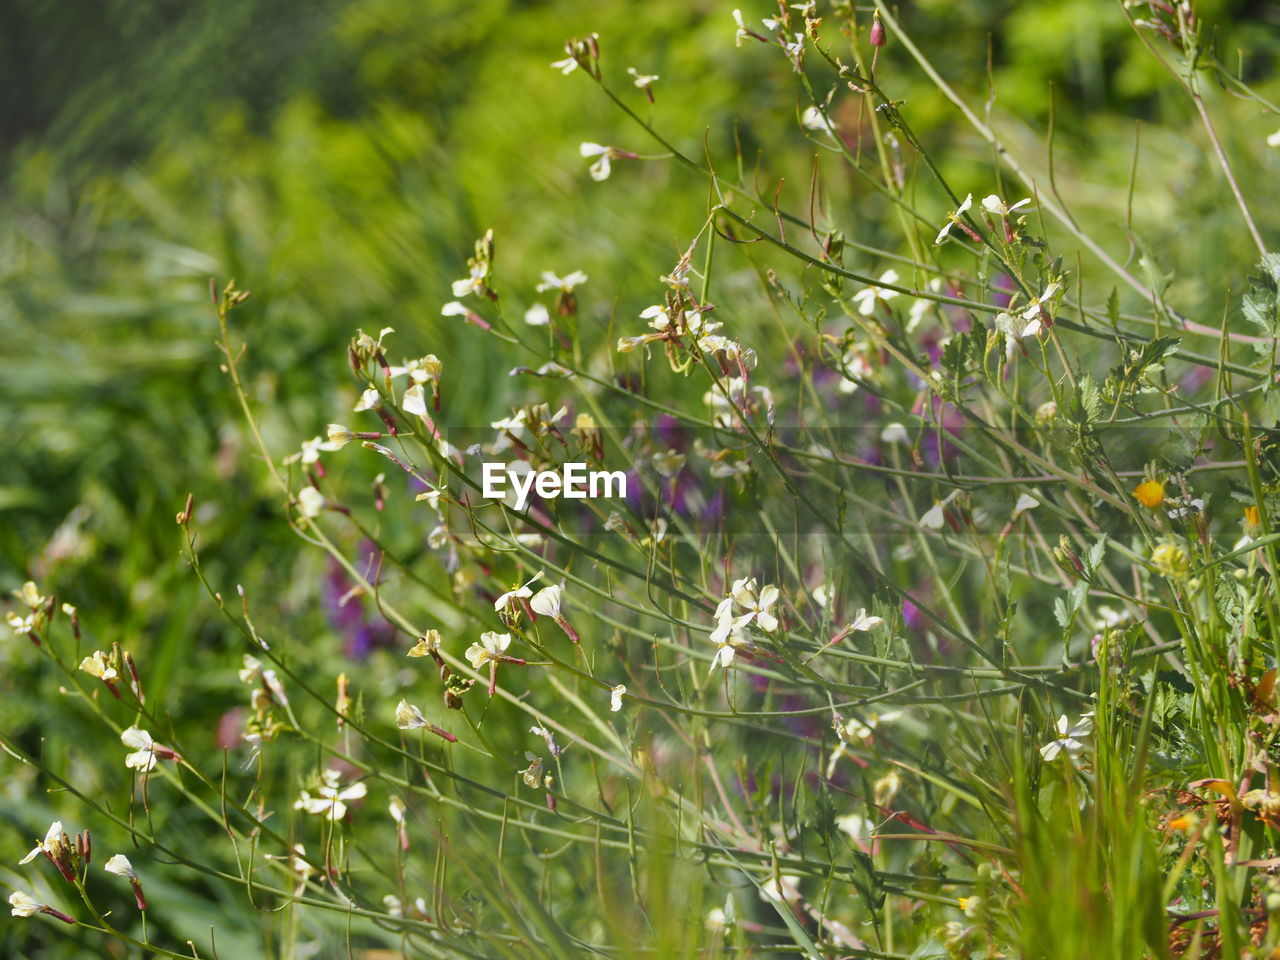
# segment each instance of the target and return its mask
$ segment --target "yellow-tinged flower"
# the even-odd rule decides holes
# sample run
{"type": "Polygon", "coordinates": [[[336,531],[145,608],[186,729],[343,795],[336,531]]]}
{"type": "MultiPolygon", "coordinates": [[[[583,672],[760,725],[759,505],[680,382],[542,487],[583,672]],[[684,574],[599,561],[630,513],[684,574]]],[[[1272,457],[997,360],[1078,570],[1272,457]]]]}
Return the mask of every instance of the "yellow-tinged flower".
{"type": "Polygon", "coordinates": [[[418,707],[403,699],[398,704],[395,712],[396,724],[399,729],[404,730],[418,729],[429,726],[428,722],[418,707]]]}
{"type": "Polygon", "coordinates": [[[498,634],[492,631],[486,631],[481,634],[480,643],[474,643],[465,651],[465,656],[475,669],[486,663],[503,659],[512,639],[509,633],[498,634]]]}
{"type": "Polygon", "coordinates": [[[117,679],[118,675],[116,670],[108,664],[107,655],[101,651],[95,651],[92,655],[84,658],[79,665],[79,669],[105,682],[117,679]]]}
{"type": "Polygon", "coordinates": [[[29,917],[44,910],[44,905],[24,892],[16,890],[9,898],[12,916],[19,917],[29,917]]]}
{"type": "Polygon", "coordinates": [[[1155,510],[1163,505],[1165,497],[1165,488],[1162,482],[1154,480],[1145,480],[1134,489],[1133,494],[1140,504],[1149,509],[1155,510]]]}
{"type": "Polygon", "coordinates": [[[407,653],[407,657],[419,658],[429,656],[438,651],[442,641],[442,636],[437,629],[429,629],[407,653]]]}
{"type": "Polygon", "coordinates": [[[1159,545],[1152,551],[1151,559],[1157,570],[1166,577],[1175,578],[1185,577],[1189,571],[1189,560],[1185,551],[1176,544],[1166,542],[1159,545]]]}
{"type": "Polygon", "coordinates": [[[611,712],[619,712],[622,708],[623,702],[622,698],[627,693],[627,687],[623,684],[619,684],[611,687],[611,712]]]}

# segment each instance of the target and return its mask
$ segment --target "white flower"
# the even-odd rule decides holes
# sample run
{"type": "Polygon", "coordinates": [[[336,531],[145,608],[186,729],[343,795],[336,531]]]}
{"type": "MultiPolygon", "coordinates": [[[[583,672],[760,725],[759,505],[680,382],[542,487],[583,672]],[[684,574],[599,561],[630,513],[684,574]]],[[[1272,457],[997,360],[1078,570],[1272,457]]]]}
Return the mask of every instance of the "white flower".
{"type": "Polygon", "coordinates": [[[540,571],[524,584],[499,596],[494,604],[494,612],[502,612],[514,601],[531,597],[533,593],[529,586],[543,576],[544,572],[540,571]]]}
{"type": "Polygon", "coordinates": [[[1204,500],[1200,498],[1184,499],[1175,502],[1183,504],[1167,511],[1167,515],[1172,519],[1179,519],[1199,513],[1203,512],[1205,504],[1204,500]]]}
{"type": "Polygon", "coordinates": [[[136,880],[137,876],[128,858],[122,854],[115,854],[104,863],[103,868],[106,872],[114,875],[128,878],[132,880],[136,880]]]}
{"type": "Polygon", "coordinates": [[[534,326],[544,326],[549,324],[551,319],[550,314],[546,306],[540,303],[534,305],[527,310],[524,315],[524,321],[528,324],[534,326]]]}
{"type": "Polygon", "coordinates": [[[1021,315],[1024,320],[1031,320],[1044,314],[1044,305],[1050,302],[1055,295],[1062,289],[1060,284],[1055,281],[1049,283],[1042,294],[1038,297],[1033,299],[1023,311],[1021,315]]]}
{"type": "Polygon", "coordinates": [[[29,917],[44,910],[44,904],[37,901],[24,892],[16,891],[10,895],[8,901],[11,906],[11,915],[17,917],[29,917]]]}
{"type": "Polygon", "coordinates": [[[309,486],[302,489],[297,497],[299,512],[302,517],[309,519],[313,519],[319,516],[325,507],[325,497],[314,487],[309,486]]]}
{"type": "Polygon", "coordinates": [[[484,281],[488,273],[488,265],[485,261],[471,264],[468,277],[452,282],[451,289],[454,297],[460,298],[477,292],[485,288],[484,281]]]}
{"type": "Polygon", "coordinates": [[[555,61],[549,64],[554,69],[558,69],[563,75],[567,75],[574,71],[579,65],[577,59],[572,55],[561,60],[555,61]]]}
{"type": "Polygon", "coordinates": [[[883,443],[909,443],[909,435],[905,426],[900,423],[892,423],[883,428],[880,434],[880,438],[883,443]]]}
{"type": "Polygon", "coordinates": [[[251,655],[246,654],[243,658],[243,667],[238,673],[239,680],[247,684],[256,684],[261,683],[270,693],[273,700],[282,706],[287,706],[288,702],[283,686],[274,669],[264,669],[261,662],[251,655]]]}
{"type": "Polygon", "coordinates": [[[1032,202],[1029,197],[1006,207],[999,196],[993,194],[986,197],[981,201],[982,208],[995,216],[1006,217],[1014,211],[1032,202]]]}
{"type": "Polygon", "coordinates": [[[628,67],[626,72],[633,78],[634,85],[638,88],[648,91],[649,87],[661,77],[658,75],[648,75],[639,73],[634,67],[628,67]]]}
{"type": "Polygon", "coordinates": [[[48,853],[52,856],[56,847],[61,844],[61,838],[64,832],[61,821],[54,821],[50,826],[43,841],[38,841],[36,846],[18,863],[24,865],[30,862],[43,853],[48,853]]]}
{"type": "Polygon", "coordinates": [[[639,314],[640,318],[649,320],[649,326],[654,329],[660,331],[666,330],[671,325],[671,318],[665,306],[661,305],[652,305],[639,314]]]}
{"type": "Polygon", "coordinates": [[[799,880],[796,876],[784,874],[777,878],[772,877],[761,886],[761,898],[769,901],[782,902],[791,902],[799,899],[799,880]]]}
{"type": "Polygon", "coordinates": [[[284,462],[289,463],[300,462],[305,465],[315,464],[319,459],[321,451],[333,451],[341,448],[342,444],[337,444],[317,436],[301,443],[299,452],[286,458],[284,462]]]}
{"type": "Polygon", "coordinates": [[[395,332],[394,328],[385,327],[380,330],[379,335],[376,341],[362,330],[358,331],[357,343],[356,344],[357,350],[367,353],[373,353],[382,349],[382,342],[386,335],[395,332]]]}
{"type": "Polygon", "coordinates": [[[353,412],[362,412],[373,409],[377,406],[380,400],[380,396],[376,388],[369,388],[362,392],[358,402],[353,409],[353,412]]]}
{"type": "Polygon", "coordinates": [[[611,706],[610,708],[612,712],[619,712],[623,704],[622,697],[627,691],[627,686],[623,684],[619,684],[611,687],[611,706]]]}
{"type": "Polygon", "coordinates": [[[612,170],[610,161],[614,151],[612,147],[591,142],[581,142],[580,147],[580,155],[585,158],[596,158],[595,162],[589,167],[589,173],[592,179],[599,182],[608,179],[612,170]]]}
{"type": "Polygon", "coordinates": [[[882,618],[875,616],[868,616],[864,608],[860,608],[857,613],[854,619],[845,629],[849,632],[868,632],[882,625],[884,621],[882,618]]]}
{"type": "Polygon", "coordinates": [[[745,24],[742,13],[739,9],[733,9],[732,15],[737,27],[735,39],[735,45],[740,47],[743,41],[752,37],[754,35],[748,29],[745,24]]]}
{"type": "Polygon", "coordinates": [[[583,271],[576,270],[561,278],[551,271],[541,271],[541,281],[536,287],[537,292],[546,292],[552,290],[560,290],[568,293],[587,282],[589,278],[583,271]]]}
{"type": "Polygon", "coordinates": [[[949,214],[944,224],[938,234],[935,240],[935,245],[941,244],[944,239],[948,236],[952,227],[960,223],[962,215],[971,207],[973,198],[970,192],[955,211],[949,214]]]}
{"type": "MultiPolygon", "coordinates": [[[[916,298],[909,309],[908,314],[908,321],[905,327],[905,332],[910,333],[916,329],[928,311],[935,305],[935,301],[924,298],[916,298]]],[[[927,288],[934,293],[939,293],[942,289],[942,282],[940,278],[933,278],[928,281],[927,288]]]]}
{"type": "Polygon", "coordinates": [[[838,391],[843,394],[851,394],[857,391],[860,385],[860,381],[868,379],[872,376],[874,370],[864,354],[862,348],[857,345],[850,345],[841,359],[841,365],[844,375],[839,382],[838,391]]]}
{"type": "Polygon", "coordinates": [[[560,618],[562,587],[553,584],[539,591],[530,599],[530,607],[536,614],[553,618],[560,618]]]}
{"type": "Polygon", "coordinates": [[[174,752],[154,742],[148,731],[132,726],[122,733],[120,738],[123,744],[134,750],[125,759],[125,767],[144,773],[151,771],[155,766],[159,756],[172,757],[174,752]]]}
{"type": "Polygon", "coordinates": [[[430,725],[418,707],[407,702],[403,698],[398,704],[395,711],[396,725],[400,730],[407,730],[423,728],[430,725]]]}
{"type": "Polygon", "coordinates": [[[406,808],[402,800],[398,797],[392,797],[388,806],[388,811],[393,820],[398,824],[404,824],[406,812],[406,808]]]}
{"type": "Polygon", "coordinates": [[[47,601],[47,597],[40,594],[37,585],[34,581],[26,581],[19,590],[14,590],[14,595],[26,605],[33,612],[43,607],[47,601]]]}
{"type": "MultiPolygon", "coordinates": [[[[758,626],[766,632],[774,632],[778,626],[778,621],[771,611],[781,594],[775,585],[767,585],[758,591],[756,581],[752,578],[743,578],[734,582],[731,591],[731,598],[746,611],[748,621],[753,618],[758,626]]],[[[721,609],[725,609],[722,601],[721,609]]]]}
{"type": "Polygon", "coordinates": [[[357,782],[344,788],[339,788],[340,775],[337,770],[327,769],[321,774],[321,783],[314,797],[305,789],[292,807],[312,814],[320,815],[331,821],[338,821],[343,819],[348,811],[346,801],[363,798],[368,790],[363,782],[357,782]]]}
{"type": "Polygon", "coordinates": [[[875,827],[871,821],[857,814],[850,814],[836,817],[834,821],[838,829],[854,840],[867,840],[872,838],[875,827]]]}
{"type": "Polygon", "coordinates": [[[1267,145],[1271,147],[1280,147],[1280,129],[1266,138],[1267,145]]]}
{"type": "Polygon", "coordinates": [[[835,136],[835,128],[822,110],[816,106],[810,106],[804,110],[801,119],[802,125],[807,129],[825,133],[835,136]]]}
{"type": "Polygon", "coordinates": [[[919,524],[922,528],[937,531],[942,529],[945,521],[945,509],[961,492],[957,488],[944,499],[935,503],[919,520],[919,524]]]}
{"type": "Polygon", "coordinates": [[[1082,716],[1073,726],[1066,715],[1061,715],[1057,723],[1058,737],[1040,748],[1040,752],[1045,762],[1051,762],[1064,752],[1072,761],[1084,751],[1084,744],[1080,741],[1092,732],[1093,720],[1092,712],[1082,716]]]}
{"type": "Polygon", "coordinates": [[[1008,355],[1012,356],[1014,350],[1022,339],[1029,337],[1037,337],[1042,329],[1041,321],[1035,316],[1029,319],[1004,312],[1000,312],[996,317],[994,322],[996,329],[1005,334],[1008,355]]]}
{"type": "MultiPolygon", "coordinates": [[[[447,302],[441,306],[441,316],[448,317],[467,317],[473,312],[462,303],[456,300],[447,302]]],[[[395,369],[393,368],[393,377],[395,374],[395,369]]]]}
{"type": "Polygon", "coordinates": [[[404,391],[401,404],[405,412],[416,416],[423,417],[427,415],[427,410],[423,385],[416,383],[404,391]]]}
{"type": "Polygon", "coordinates": [[[79,669],[106,682],[114,680],[118,677],[117,671],[108,665],[106,655],[103,651],[95,651],[92,655],[84,658],[79,665],[79,669]]]}
{"type": "Polygon", "coordinates": [[[669,449],[665,452],[652,455],[651,461],[656,471],[664,477],[673,478],[682,470],[687,460],[686,456],[673,449],[669,449]]]}
{"type": "Polygon", "coordinates": [[[1012,514],[1011,519],[1015,519],[1023,513],[1039,506],[1040,504],[1038,500],[1029,494],[1023,493],[1019,497],[1015,504],[1012,514]]]}
{"type": "Polygon", "coordinates": [[[480,642],[471,644],[465,652],[465,656],[475,669],[479,669],[484,663],[501,659],[504,655],[511,642],[511,635],[507,633],[499,634],[492,631],[486,631],[481,634],[480,642]]]}
{"type": "Polygon", "coordinates": [[[355,434],[341,424],[329,423],[326,429],[326,435],[328,442],[335,445],[335,449],[340,449],[355,438],[355,434]]]}
{"type": "MultiPolygon", "coordinates": [[[[898,295],[896,291],[883,289],[876,285],[871,285],[854,294],[851,299],[858,305],[859,313],[865,316],[872,314],[878,302],[886,301],[898,295]]],[[[879,279],[879,283],[888,284],[896,284],[900,278],[895,270],[889,269],[884,272],[879,279]]]]}
{"type": "Polygon", "coordinates": [[[711,641],[719,647],[711,663],[711,672],[718,666],[726,668],[732,663],[738,648],[748,649],[750,645],[743,629],[752,619],[752,614],[734,618],[731,612],[724,609],[723,602],[717,614],[717,624],[710,636],[711,641]]]}

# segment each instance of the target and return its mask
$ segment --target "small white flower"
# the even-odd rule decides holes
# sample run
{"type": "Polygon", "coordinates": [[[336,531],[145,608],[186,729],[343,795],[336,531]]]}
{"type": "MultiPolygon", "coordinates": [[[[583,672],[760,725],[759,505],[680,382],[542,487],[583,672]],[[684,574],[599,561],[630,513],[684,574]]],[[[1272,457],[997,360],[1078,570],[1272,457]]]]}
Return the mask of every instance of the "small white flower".
{"type": "MultiPolygon", "coordinates": [[[[859,313],[865,316],[871,315],[876,307],[877,302],[883,302],[899,295],[896,291],[883,289],[876,285],[870,285],[854,294],[851,299],[858,307],[859,313]]],[[[879,279],[879,283],[888,284],[896,284],[900,278],[895,270],[889,269],[884,272],[879,279]]]]}
{"type": "Polygon", "coordinates": [[[524,315],[524,321],[531,326],[545,326],[549,324],[551,320],[549,311],[545,305],[539,303],[534,305],[527,310],[524,315]]]}
{"type": "Polygon", "coordinates": [[[583,271],[576,270],[561,278],[551,271],[541,271],[541,281],[536,287],[537,292],[546,292],[552,290],[560,290],[567,293],[586,283],[589,278],[583,271]]]}
{"type": "Polygon", "coordinates": [[[919,520],[919,524],[922,528],[937,531],[941,530],[945,521],[945,509],[961,492],[957,489],[952,491],[946,498],[935,503],[919,520]]]}
{"type": "Polygon", "coordinates": [[[947,238],[952,227],[960,223],[962,215],[972,206],[973,196],[969,193],[959,207],[949,215],[934,241],[935,245],[941,244],[943,240],[947,238]]]}
{"type": "Polygon", "coordinates": [[[660,79],[660,75],[649,75],[639,73],[635,67],[628,67],[626,72],[632,77],[635,87],[648,91],[649,87],[655,82],[660,79]]]}
{"type": "Polygon", "coordinates": [[[421,729],[430,725],[418,707],[407,702],[403,698],[398,704],[395,711],[396,725],[401,730],[421,729]]]}
{"type": "Polygon", "coordinates": [[[404,824],[405,821],[406,809],[405,805],[399,797],[392,797],[388,806],[388,812],[392,819],[398,824],[404,824]]]}
{"type": "Polygon", "coordinates": [[[118,675],[116,670],[107,664],[107,655],[102,651],[95,651],[92,655],[84,658],[79,665],[79,669],[105,682],[117,679],[118,675]]]}
{"type": "MultiPolygon", "coordinates": [[[[441,306],[441,316],[448,317],[465,317],[471,314],[470,309],[460,302],[455,300],[447,302],[441,306]]],[[[395,371],[393,367],[393,375],[395,375],[395,371]]]]}
{"type": "Polygon", "coordinates": [[[321,514],[325,506],[325,499],[318,489],[309,486],[302,489],[297,497],[299,512],[302,517],[308,519],[314,519],[321,514]]]}
{"type": "Polygon", "coordinates": [[[669,479],[675,477],[683,468],[687,460],[686,456],[673,449],[669,449],[664,452],[652,455],[651,461],[656,471],[664,477],[669,479]]]}
{"type": "Polygon", "coordinates": [[[123,744],[135,751],[126,756],[125,763],[126,767],[142,773],[150,772],[155,766],[158,760],[158,754],[163,752],[172,753],[154,742],[148,731],[132,726],[122,733],[120,738],[123,744]]]}
{"type": "Polygon", "coordinates": [[[1028,319],[1001,311],[996,317],[994,322],[996,329],[1005,334],[1008,355],[1012,356],[1014,350],[1022,339],[1029,337],[1037,337],[1042,329],[1041,321],[1035,317],[1028,319]]]}
{"type": "Polygon", "coordinates": [[[481,634],[480,642],[474,643],[466,650],[464,655],[474,668],[478,669],[485,663],[501,659],[504,655],[511,642],[511,635],[507,633],[499,634],[492,631],[486,631],[481,634]]]}
{"type": "Polygon", "coordinates": [[[1266,138],[1267,145],[1271,147],[1280,147],[1280,129],[1266,138]]]}
{"type": "Polygon", "coordinates": [[[60,845],[63,832],[63,826],[61,821],[54,821],[50,826],[43,840],[37,842],[37,844],[24,858],[19,861],[20,866],[30,862],[43,853],[48,853],[52,855],[56,847],[60,845]]]}
{"type": "Polygon", "coordinates": [[[891,423],[884,428],[880,434],[880,438],[883,443],[889,443],[893,444],[904,443],[908,443],[910,439],[906,427],[900,423],[891,423]]]}
{"type": "Polygon", "coordinates": [[[551,67],[560,71],[563,75],[567,75],[574,71],[579,65],[577,59],[572,55],[561,60],[555,61],[550,64],[551,67]]]}
{"type": "Polygon", "coordinates": [[[540,571],[524,584],[499,596],[494,604],[494,612],[502,612],[514,601],[531,597],[533,593],[529,586],[543,577],[544,572],[540,571]]]}
{"type": "Polygon", "coordinates": [[[589,168],[589,173],[592,179],[598,182],[608,179],[611,172],[611,157],[615,151],[612,147],[591,142],[581,142],[580,147],[580,155],[585,158],[596,158],[589,168]]]}
{"type": "Polygon", "coordinates": [[[561,613],[562,586],[553,584],[539,591],[530,599],[530,607],[537,615],[550,617],[554,619],[559,618],[561,613]]]}
{"type": "Polygon", "coordinates": [[[611,698],[611,706],[610,708],[612,712],[619,712],[622,708],[623,703],[622,699],[628,690],[625,684],[619,684],[612,687],[610,692],[611,698]]]}
{"type": "Polygon", "coordinates": [[[735,39],[735,45],[740,47],[745,39],[752,38],[753,34],[747,29],[740,9],[733,9],[732,15],[737,27],[735,39]]]}
{"type": "Polygon", "coordinates": [[[341,445],[328,441],[318,436],[302,442],[299,452],[286,458],[284,462],[289,463],[300,462],[305,465],[315,464],[320,458],[320,453],[324,451],[331,451],[340,449],[341,445]]]}
{"type": "Polygon", "coordinates": [[[312,814],[322,816],[331,821],[343,820],[347,812],[347,801],[365,797],[367,789],[363,782],[357,782],[344,788],[339,788],[340,775],[337,770],[327,769],[321,774],[321,783],[314,797],[305,789],[292,807],[312,814]]]}
{"type": "MultiPolygon", "coordinates": [[[[778,621],[771,611],[780,597],[779,589],[773,585],[767,585],[757,591],[756,581],[752,578],[743,578],[734,582],[730,595],[733,600],[746,611],[748,623],[753,617],[759,628],[767,632],[774,632],[778,626],[778,621]]],[[[719,612],[726,609],[722,601],[719,612]]]]}
{"type": "Polygon", "coordinates": [[[835,136],[835,128],[822,109],[816,106],[810,106],[804,110],[801,119],[802,125],[807,129],[825,133],[835,136]]]}
{"type": "Polygon", "coordinates": [[[834,821],[838,829],[854,840],[868,840],[873,838],[875,826],[871,821],[857,814],[850,814],[836,817],[834,821]]]}
{"type": "Polygon", "coordinates": [[[15,890],[8,899],[11,909],[11,915],[17,917],[30,917],[44,910],[44,904],[37,901],[24,892],[15,890]]]}
{"type": "Polygon", "coordinates": [[[427,416],[427,409],[423,385],[416,383],[404,391],[401,404],[402,409],[407,413],[421,417],[427,416]]]}
{"type": "Polygon", "coordinates": [[[738,648],[748,649],[750,645],[743,628],[752,620],[752,614],[734,617],[730,611],[725,610],[717,615],[717,624],[710,636],[711,641],[716,644],[718,649],[712,661],[710,670],[713,671],[718,666],[726,668],[732,663],[738,648]]]}
{"type": "Polygon", "coordinates": [[[1033,202],[1030,198],[1026,198],[1007,207],[999,196],[993,194],[984,198],[981,202],[983,209],[996,216],[1006,217],[1014,211],[1033,202]]]}
{"type": "Polygon", "coordinates": [[[132,880],[136,880],[137,876],[128,858],[122,854],[115,854],[104,863],[103,868],[106,872],[114,875],[128,878],[132,880]]]}
{"type": "Polygon", "coordinates": [[[357,403],[353,409],[353,412],[364,412],[375,408],[378,404],[380,400],[380,395],[376,388],[370,388],[363,391],[357,403]]]}
{"type": "Polygon", "coordinates": [[[860,608],[852,622],[846,626],[846,630],[850,632],[868,632],[882,625],[884,620],[877,616],[868,616],[864,608],[860,608]]]}
{"type": "Polygon", "coordinates": [[[1040,502],[1034,497],[1023,492],[1019,497],[1015,504],[1011,519],[1017,519],[1022,513],[1040,506],[1040,502]]]}
{"type": "Polygon", "coordinates": [[[1021,315],[1024,320],[1030,320],[1038,318],[1044,314],[1044,308],[1062,288],[1060,284],[1055,281],[1049,283],[1042,294],[1038,297],[1033,299],[1023,311],[1021,315]]]}
{"type": "Polygon", "coordinates": [[[451,289],[454,297],[460,298],[475,293],[484,289],[485,285],[484,281],[488,273],[488,264],[483,262],[473,264],[470,268],[468,277],[452,282],[451,289]]]}
{"type": "Polygon", "coordinates": [[[1081,741],[1092,732],[1093,720],[1092,713],[1086,713],[1073,726],[1066,715],[1061,715],[1057,723],[1058,737],[1040,748],[1040,752],[1045,762],[1051,762],[1064,752],[1071,761],[1080,756],[1086,746],[1081,741]]]}

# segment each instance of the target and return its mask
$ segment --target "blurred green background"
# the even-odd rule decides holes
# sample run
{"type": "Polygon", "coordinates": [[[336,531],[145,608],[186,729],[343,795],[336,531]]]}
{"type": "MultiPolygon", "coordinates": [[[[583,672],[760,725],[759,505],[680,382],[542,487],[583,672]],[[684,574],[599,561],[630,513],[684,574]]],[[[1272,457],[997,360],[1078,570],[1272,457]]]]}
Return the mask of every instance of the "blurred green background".
{"type": "MultiPolygon", "coordinates": [[[[194,493],[201,549],[215,583],[253,585],[262,629],[306,637],[316,656],[338,664],[351,639],[322,606],[326,567],[279,521],[280,501],[250,449],[216,352],[207,278],[232,278],[255,295],[236,321],[250,348],[244,365],[272,447],[282,455],[349,412],[354,396],[342,354],[356,328],[396,327],[396,353],[436,352],[446,363],[450,412],[460,422],[487,423],[527,396],[506,375],[512,361],[439,312],[476,236],[493,227],[504,282],[531,295],[540,270],[590,274],[590,323],[635,316],[706,216],[705,183],[670,161],[615,161],[612,179],[592,183],[577,145],[587,139],[650,155],[661,151],[579,72],[565,78],[549,67],[569,37],[598,32],[611,85],[686,153],[699,157],[704,143],[727,163],[737,127],[747,164],[760,163],[759,182],[804,181],[813,149],[794,119],[803,102],[795,78],[761,47],[734,48],[731,4],[681,0],[597,3],[410,0],[9,1],[0,42],[0,400],[7,447],[0,459],[0,587],[6,592],[30,577],[80,607],[97,646],[125,642],[143,663],[152,697],[214,722],[240,694],[222,628],[179,555],[173,514],[194,493]],[[660,74],[652,111],[623,70],[660,74]]],[[[1038,171],[1048,165],[1041,141],[1054,114],[1058,186],[1078,216],[1122,259],[1128,247],[1123,216],[1136,124],[1141,122],[1143,172],[1134,195],[1135,236],[1177,280],[1170,296],[1185,313],[1215,325],[1255,258],[1187,103],[1136,39],[1117,4],[1100,0],[906,3],[900,17],[943,75],[980,106],[993,83],[995,124],[1038,171]]],[[[878,77],[958,184],[981,195],[994,189],[990,156],[890,36],[878,77]]],[[[57,709],[56,681],[16,642],[0,645],[0,726],[49,749],[95,734],[75,711],[57,709]]],[[[1261,212],[1280,201],[1280,152],[1258,149],[1275,125],[1254,106],[1211,89],[1226,145],[1261,212]]],[[[1271,67],[1280,48],[1280,13],[1274,3],[1200,3],[1224,53],[1247,46],[1246,75],[1275,101],[1280,91],[1271,67]]],[[[0,860],[17,859],[61,805],[16,771],[0,786],[0,860]]],[[[860,182],[828,183],[833,215],[851,239],[875,245],[887,236],[883,203],[860,182]]],[[[29,955],[31,931],[0,923],[0,952],[29,955]]],[[[942,215],[947,204],[924,184],[918,202],[942,215]]],[[[849,267],[878,272],[884,265],[850,255],[849,267]]],[[[389,658],[373,661],[390,679],[398,668],[389,658]]],[[[803,187],[784,194],[800,209],[803,187]]]]}

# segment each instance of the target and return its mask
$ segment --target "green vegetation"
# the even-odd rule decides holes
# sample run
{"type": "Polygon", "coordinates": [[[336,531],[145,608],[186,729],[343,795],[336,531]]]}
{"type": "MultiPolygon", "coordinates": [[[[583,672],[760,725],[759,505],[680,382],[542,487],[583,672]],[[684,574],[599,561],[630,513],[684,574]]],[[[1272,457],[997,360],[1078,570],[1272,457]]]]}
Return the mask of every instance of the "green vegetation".
{"type": "Polygon", "coordinates": [[[973,2],[742,9],[705,5],[426,3],[45,4],[16,2],[4,45],[6,155],[0,168],[0,386],[11,443],[0,465],[0,586],[8,597],[0,730],[0,873],[16,915],[0,925],[4,957],[570,957],[1207,958],[1280,956],[1277,556],[1280,479],[1275,349],[1280,330],[1280,146],[1279,22],[1266,4],[973,2]],[[478,497],[481,459],[628,470],[631,497],[518,511],[478,497]]]}

